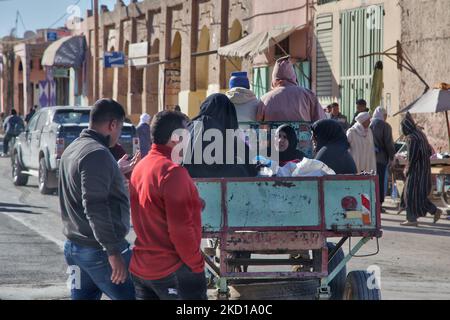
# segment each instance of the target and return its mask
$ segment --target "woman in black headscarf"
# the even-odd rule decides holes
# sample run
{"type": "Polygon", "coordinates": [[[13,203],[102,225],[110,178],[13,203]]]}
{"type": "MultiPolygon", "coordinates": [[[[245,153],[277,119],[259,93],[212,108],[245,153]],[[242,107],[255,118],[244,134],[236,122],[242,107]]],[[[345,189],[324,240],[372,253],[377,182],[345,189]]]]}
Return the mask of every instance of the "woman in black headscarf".
{"type": "Polygon", "coordinates": [[[407,220],[400,225],[407,226],[418,226],[418,217],[425,217],[428,212],[434,215],[435,224],[440,218],[442,211],[435,206],[428,198],[432,188],[431,169],[430,158],[432,154],[432,149],[425,135],[416,125],[410,113],[407,113],[401,124],[402,130],[407,139],[408,151],[408,161],[406,169],[406,181],[403,196],[403,201],[406,208],[407,216],[407,220]]]}
{"type": "Polygon", "coordinates": [[[338,174],[357,174],[357,169],[354,160],[348,150],[350,146],[346,135],[341,126],[337,121],[330,119],[321,120],[313,124],[312,129],[313,137],[313,141],[315,145],[316,159],[324,163],[338,174]]]}
{"type": "Polygon", "coordinates": [[[276,150],[279,154],[279,165],[282,167],[289,163],[289,162],[298,163],[302,161],[304,157],[303,153],[297,149],[298,145],[298,139],[295,130],[289,125],[283,125],[278,128],[276,132],[275,143],[276,150]]]}
{"type": "MultiPolygon", "coordinates": [[[[246,145],[244,155],[237,154],[237,146],[238,140],[234,137],[234,160],[233,164],[227,164],[227,138],[226,130],[238,130],[238,122],[235,107],[226,95],[222,94],[213,94],[206,99],[201,106],[199,115],[192,120],[188,127],[191,133],[191,143],[192,151],[190,157],[191,160],[189,164],[185,162],[184,166],[193,178],[232,177],[245,177],[256,176],[257,172],[255,165],[251,165],[249,161],[249,151],[246,145]],[[217,162],[210,163],[204,159],[204,150],[216,141],[204,141],[204,135],[206,131],[213,129],[219,130],[223,138],[223,149],[218,151],[223,154],[217,155],[216,150],[211,154],[214,159],[218,156],[217,162]],[[238,157],[244,158],[245,164],[238,164],[238,157]],[[199,164],[195,160],[201,160],[199,164]]],[[[242,140],[238,143],[244,143],[242,140]]],[[[232,145],[230,141],[228,145],[232,145]]]]}

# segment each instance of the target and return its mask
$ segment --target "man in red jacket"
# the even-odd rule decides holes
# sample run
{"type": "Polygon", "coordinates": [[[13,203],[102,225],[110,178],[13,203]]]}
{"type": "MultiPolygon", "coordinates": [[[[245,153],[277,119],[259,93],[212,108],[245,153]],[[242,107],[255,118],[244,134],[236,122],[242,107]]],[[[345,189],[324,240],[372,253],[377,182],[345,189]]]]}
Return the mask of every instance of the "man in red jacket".
{"type": "Polygon", "coordinates": [[[136,296],[137,300],[207,300],[207,288],[204,270],[204,260],[200,250],[202,232],[201,219],[202,203],[197,190],[186,169],[172,161],[171,155],[174,147],[180,142],[173,133],[176,129],[186,129],[186,119],[184,115],[178,112],[164,111],[156,115],[152,123],[151,130],[153,144],[149,155],[140,162],[133,171],[130,184],[130,193],[132,220],[137,237],[130,267],[130,271],[135,284],[136,296]]]}

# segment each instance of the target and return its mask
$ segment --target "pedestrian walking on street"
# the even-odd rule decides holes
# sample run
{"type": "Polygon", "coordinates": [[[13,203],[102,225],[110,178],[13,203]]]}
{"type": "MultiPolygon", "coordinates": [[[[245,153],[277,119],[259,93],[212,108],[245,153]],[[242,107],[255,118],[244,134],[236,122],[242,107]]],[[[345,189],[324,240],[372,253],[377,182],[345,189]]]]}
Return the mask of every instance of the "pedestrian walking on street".
{"type": "Polygon", "coordinates": [[[0,127],[3,132],[3,126],[5,118],[6,117],[4,112],[1,112],[0,115],[0,127]]]}
{"type": "Polygon", "coordinates": [[[250,83],[246,72],[233,72],[229,84],[230,90],[226,94],[235,107],[237,116],[239,122],[255,122],[257,114],[258,108],[260,108],[262,103],[250,89],[250,83]]]}
{"type": "Polygon", "coordinates": [[[66,239],[64,250],[66,261],[73,273],[70,278],[73,279],[71,294],[73,300],[100,300],[103,293],[113,300],[135,300],[134,286],[128,274],[128,268],[132,253],[126,237],[130,229],[130,209],[128,193],[125,189],[124,178],[115,159],[109,149],[117,144],[120,136],[125,118],[124,108],[114,100],[103,99],[96,102],[91,111],[89,129],[84,130],[80,135],[63,153],[60,166],[59,198],[66,239]]]}
{"type": "Polygon", "coordinates": [[[201,213],[203,204],[195,185],[186,169],[172,161],[171,157],[173,148],[182,141],[173,136],[173,132],[178,129],[185,129],[187,125],[186,118],[179,112],[164,111],[157,114],[152,123],[152,134],[153,144],[149,155],[138,164],[133,172],[130,185],[132,221],[137,236],[130,268],[135,286],[137,300],[207,300],[207,287],[205,273],[205,262],[200,250],[202,235],[201,213]]]}
{"type": "Polygon", "coordinates": [[[425,217],[428,212],[434,215],[434,224],[441,218],[442,210],[438,208],[430,201],[428,197],[431,191],[432,187],[431,169],[430,158],[433,152],[426,136],[416,125],[410,113],[407,113],[401,124],[402,132],[406,136],[408,148],[408,161],[405,170],[406,180],[403,195],[403,201],[407,214],[407,220],[400,225],[405,226],[418,226],[418,218],[425,217]]]}
{"type": "Polygon", "coordinates": [[[144,157],[149,153],[152,144],[150,130],[150,126],[151,116],[146,113],[145,113],[141,115],[139,124],[137,127],[137,132],[139,140],[141,156],[144,157]]]}
{"type": "Polygon", "coordinates": [[[30,121],[32,117],[33,117],[37,110],[37,106],[35,105],[26,116],[25,118],[25,122],[28,124],[30,121]]]}
{"type": "Polygon", "coordinates": [[[381,205],[384,203],[385,193],[385,185],[386,171],[390,163],[392,163],[394,159],[396,151],[395,150],[395,145],[393,139],[391,126],[386,122],[387,116],[387,111],[381,107],[377,107],[373,116],[370,127],[373,133],[376,155],[377,171],[379,178],[380,201],[381,205]]]}
{"type": "Polygon", "coordinates": [[[338,122],[342,128],[345,133],[349,128],[351,126],[349,125],[347,117],[340,112],[340,107],[338,103],[332,103],[331,106],[330,119],[332,119],[338,122]]]}
{"type": "Polygon", "coordinates": [[[262,106],[258,111],[257,118],[258,121],[299,121],[314,122],[326,118],[325,113],[316,96],[313,92],[305,88],[299,87],[296,74],[292,63],[289,56],[277,60],[272,77],[272,90],[261,98],[262,106]]]}
{"type": "Polygon", "coordinates": [[[11,140],[19,136],[25,129],[25,125],[21,117],[17,115],[17,111],[14,109],[11,110],[11,115],[6,118],[3,123],[3,128],[5,135],[3,141],[3,150],[2,157],[7,157],[9,150],[9,145],[11,140]]]}
{"type": "Polygon", "coordinates": [[[356,123],[357,122],[356,117],[361,113],[370,111],[368,107],[367,109],[367,102],[363,99],[358,99],[356,103],[356,111],[353,118],[351,125],[352,126],[354,126],[356,123]]]}
{"type": "Polygon", "coordinates": [[[364,172],[369,173],[371,172],[376,173],[377,169],[376,164],[375,148],[373,136],[370,126],[371,115],[367,112],[362,112],[356,118],[356,124],[347,131],[347,138],[350,145],[350,152],[355,162],[357,168],[357,172],[360,173],[364,172]]]}
{"type": "Polygon", "coordinates": [[[313,142],[315,147],[316,155],[315,159],[324,163],[338,174],[357,174],[357,169],[353,158],[349,152],[350,145],[346,135],[339,123],[330,119],[321,120],[313,124],[312,128],[313,136],[313,142]]]}

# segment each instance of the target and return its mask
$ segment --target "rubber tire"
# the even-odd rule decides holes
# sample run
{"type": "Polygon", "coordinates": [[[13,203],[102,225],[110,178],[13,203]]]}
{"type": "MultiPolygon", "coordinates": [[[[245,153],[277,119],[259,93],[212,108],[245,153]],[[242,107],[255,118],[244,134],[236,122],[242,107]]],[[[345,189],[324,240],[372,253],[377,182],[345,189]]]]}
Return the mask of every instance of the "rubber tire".
{"type": "MultiPolygon", "coordinates": [[[[346,265],[331,282],[329,285],[331,292],[331,296],[330,300],[342,300],[344,296],[344,292],[347,276],[346,265]]],[[[333,259],[329,262],[328,267],[328,275],[344,260],[345,256],[344,252],[341,247],[336,253],[333,259]]],[[[337,246],[333,243],[327,242],[328,252],[331,253],[337,246]]]]}
{"type": "Polygon", "coordinates": [[[47,195],[53,194],[55,190],[53,188],[49,188],[48,185],[48,172],[45,161],[45,158],[41,158],[39,161],[39,173],[38,180],[40,194],[47,195]],[[44,180],[41,184],[41,174],[44,174],[44,180]],[[40,170],[44,170],[43,172],[40,170]]]}
{"type": "Polygon", "coordinates": [[[367,282],[371,275],[365,271],[353,271],[348,274],[344,294],[344,300],[381,300],[381,291],[375,288],[373,289],[368,289],[367,282]]]}
{"type": "Polygon", "coordinates": [[[13,159],[12,176],[13,180],[13,184],[16,186],[25,186],[28,182],[29,176],[27,175],[21,174],[21,173],[23,170],[24,169],[20,163],[19,159],[17,154],[15,154],[13,159]],[[14,166],[18,167],[17,168],[17,175],[15,175],[15,170],[14,166]]]}

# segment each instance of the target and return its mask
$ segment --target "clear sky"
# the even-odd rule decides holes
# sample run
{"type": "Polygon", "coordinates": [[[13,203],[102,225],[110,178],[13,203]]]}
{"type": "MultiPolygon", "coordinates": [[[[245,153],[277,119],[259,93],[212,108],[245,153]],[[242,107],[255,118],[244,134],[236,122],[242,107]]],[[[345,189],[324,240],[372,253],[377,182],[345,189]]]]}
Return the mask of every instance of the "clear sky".
{"type": "MultiPolygon", "coordinates": [[[[52,28],[63,26],[71,14],[67,12],[68,7],[77,3],[80,9],[82,17],[85,17],[86,10],[91,8],[91,0],[0,0],[0,38],[10,34],[11,29],[15,26],[16,14],[18,10],[23,18],[23,24],[20,18],[18,24],[18,36],[22,37],[25,29],[34,31],[38,29],[48,28],[58,20],[65,14],[67,15],[52,27],[52,28]]],[[[100,0],[98,3],[106,5],[112,10],[117,0],[100,0]]],[[[124,3],[128,4],[130,0],[125,0],[124,3]]]]}

